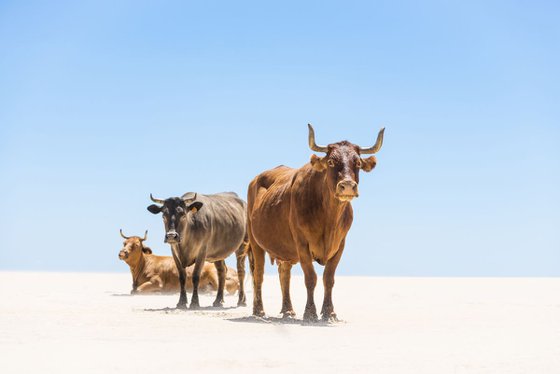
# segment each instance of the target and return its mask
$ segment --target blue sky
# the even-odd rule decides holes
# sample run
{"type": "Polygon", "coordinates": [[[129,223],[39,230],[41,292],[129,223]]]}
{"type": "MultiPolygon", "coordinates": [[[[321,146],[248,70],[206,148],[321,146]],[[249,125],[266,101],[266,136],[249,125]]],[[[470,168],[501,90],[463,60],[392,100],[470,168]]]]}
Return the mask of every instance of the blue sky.
{"type": "Polygon", "coordinates": [[[0,8],[0,193],[4,197],[0,214],[0,270],[128,271],[116,258],[121,245],[118,229],[132,235],[150,229],[150,244],[159,254],[168,254],[161,219],[146,212],[150,192],[162,198],[190,191],[204,192],[235,191],[245,197],[248,182],[260,172],[281,164],[297,167],[307,163],[312,152],[307,148],[307,122],[314,123],[318,142],[327,143],[346,139],[365,146],[372,144],[381,125],[388,128],[376,171],[361,176],[361,197],[354,202],[355,218],[338,274],[388,276],[560,276],[560,66],[558,2],[456,1],[234,2],[133,1],[29,2],[3,1],[0,8]]]}

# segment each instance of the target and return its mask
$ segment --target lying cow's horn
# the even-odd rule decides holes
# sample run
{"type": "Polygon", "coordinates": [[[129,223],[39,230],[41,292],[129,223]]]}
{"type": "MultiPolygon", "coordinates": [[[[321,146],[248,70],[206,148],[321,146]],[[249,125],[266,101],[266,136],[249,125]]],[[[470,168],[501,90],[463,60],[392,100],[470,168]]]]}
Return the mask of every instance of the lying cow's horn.
{"type": "Polygon", "coordinates": [[[182,196],[182,200],[186,203],[189,203],[195,201],[197,197],[197,193],[192,193],[192,192],[190,193],[186,193],[186,194],[182,196]]]}
{"type": "Polygon", "coordinates": [[[313,128],[311,124],[308,124],[309,132],[309,137],[308,137],[310,149],[316,152],[322,152],[326,153],[328,151],[328,147],[324,146],[318,146],[315,141],[315,133],[313,128]]]}
{"type": "Polygon", "coordinates": [[[122,229],[120,229],[120,234],[122,237],[123,238],[126,240],[130,239],[130,238],[124,235],[122,229]]]}
{"type": "Polygon", "coordinates": [[[152,194],[150,194],[150,199],[155,203],[163,205],[165,201],[160,199],[157,199],[152,196],[152,194]]]}
{"type": "Polygon", "coordinates": [[[364,148],[360,147],[360,153],[363,154],[374,154],[381,150],[383,144],[384,134],[385,128],[382,128],[379,132],[375,145],[369,148],[364,148]]]}
{"type": "Polygon", "coordinates": [[[148,237],[148,230],[145,231],[145,235],[144,238],[140,241],[146,241],[148,237]]]}

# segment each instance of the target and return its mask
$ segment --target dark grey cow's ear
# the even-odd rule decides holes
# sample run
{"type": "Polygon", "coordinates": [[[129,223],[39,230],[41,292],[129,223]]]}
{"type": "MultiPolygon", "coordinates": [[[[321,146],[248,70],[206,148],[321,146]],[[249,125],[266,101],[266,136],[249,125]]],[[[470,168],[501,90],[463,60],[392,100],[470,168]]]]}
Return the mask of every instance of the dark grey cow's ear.
{"type": "Polygon", "coordinates": [[[203,203],[201,202],[195,202],[188,207],[187,210],[193,213],[195,213],[201,209],[203,205],[203,203]]]}
{"type": "Polygon", "coordinates": [[[155,205],[151,205],[146,209],[153,214],[158,214],[162,212],[163,207],[158,206],[154,204],[155,205]]]}

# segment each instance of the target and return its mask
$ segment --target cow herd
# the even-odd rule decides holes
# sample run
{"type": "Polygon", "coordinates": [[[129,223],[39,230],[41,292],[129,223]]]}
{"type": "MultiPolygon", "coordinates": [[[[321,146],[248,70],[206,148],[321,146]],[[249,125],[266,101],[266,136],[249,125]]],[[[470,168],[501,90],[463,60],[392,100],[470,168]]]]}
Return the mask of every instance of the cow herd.
{"type": "Polygon", "coordinates": [[[321,315],[324,321],[337,321],[332,300],[335,272],[344,250],[346,236],[354,220],[351,201],[358,196],[359,171],[371,172],[376,166],[376,154],[383,145],[384,128],[379,132],[376,143],[367,149],[345,141],[322,146],[316,144],[313,127],[309,125],[309,147],[313,152],[324,153],[323,158],[313,154],[309,163],[298,169],[281,166],[257,175],[249,184],[246,204],[235,192],[207,195],[191,192],[179,197],[160,199],[149,195],[154,204],[148,207],[148,212],[162,216],[165,229],[165,242],[170,245],[172,257],[155,256],[144,243],[147,237],[127,237],[120,231],[125,243],[118,257],[129,265],[133,279],[133,293],[168,292],[180,292],[177,308],[187,308],[187,291],[192,291],[190,309],[199,309],[199,292],[217,291],[213,307],[221,307],[224,302],[224,291],[239,294],[238,306],[247,305],[244,287],[246,257],[248,257],[253,280],[253,316],[265,316],[262,298],[265,252],[278,267],[282,296],[282,316],[289,319],[295,316],[290,297],[290,278],[292,266],[300,262],[303,271],[308,297],[303,317],[305,321],[318,321],[313,291],[318,280],[312,262],[325,266],[323,275],[324,293],[321,315]],[[235,252],[237,260],[237,271],[227,267],[224,260],[235,252]],[[373,155],[365,159],[361,155],[373,155]]]}

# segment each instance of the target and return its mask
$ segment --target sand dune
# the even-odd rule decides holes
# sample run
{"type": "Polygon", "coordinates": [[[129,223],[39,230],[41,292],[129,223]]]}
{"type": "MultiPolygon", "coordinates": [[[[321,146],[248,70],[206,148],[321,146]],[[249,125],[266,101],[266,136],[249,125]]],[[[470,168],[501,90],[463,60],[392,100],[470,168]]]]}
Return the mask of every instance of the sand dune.
{"type": "MultiPolygon", "coordinates": [[[[303,372],[433,373],[560,373],[560,279],[401,279],[338,277],[334,295],[335,306],[342,324],[308,326],[298,320],[288,323],[272,318],[262,322],[249,317],[251,308],[233,308],[237,297],[227,297],[224,310],[178,311],[166,308],[175,306],[177,296],[121,296],[130,290],[129,274],[107,274],[9,273],[0,273],[0,373],[132,373],[155,372],[161,373],[214,372],[261,372],[263,368],[282,373],[303,372]]],[[[267,276],[264,286],[265,308],[270,317],[276,317],[280,309],[280,293],[276,276],[267,276]]],[[[303,280],[295,276],[292,280],[294,306],[301,319],[305,300],[303,280]]],[[[202,306],[211,306],[212,296],[201,296],[202,306]]],[[[317,305],[322,302],[322,289],[317,287],[317,305]]]]}

